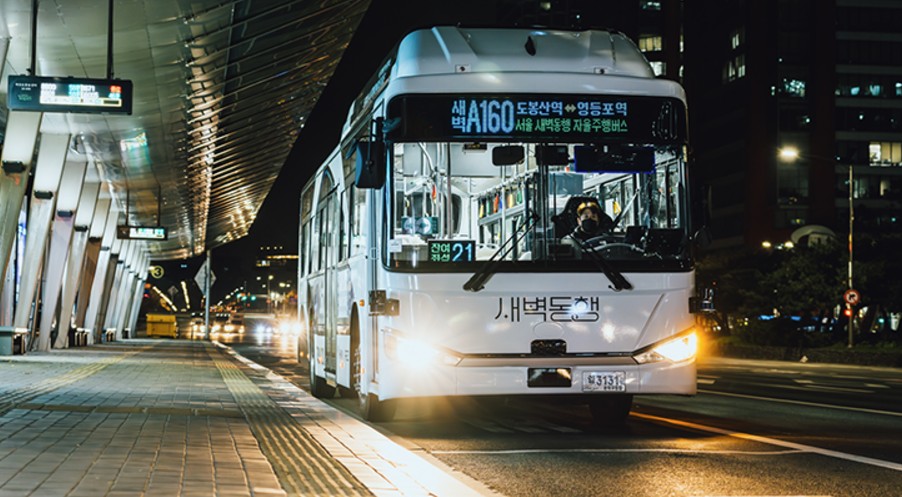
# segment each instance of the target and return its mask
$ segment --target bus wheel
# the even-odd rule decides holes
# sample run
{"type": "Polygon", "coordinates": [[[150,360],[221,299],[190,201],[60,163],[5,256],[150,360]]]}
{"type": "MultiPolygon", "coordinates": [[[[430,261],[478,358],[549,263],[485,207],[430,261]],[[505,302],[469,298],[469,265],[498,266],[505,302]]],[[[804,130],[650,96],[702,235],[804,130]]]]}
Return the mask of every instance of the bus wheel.
{"type": "Polygon", "coordinates": [[[397,405],[395,400],[381,401],[377,395],[370,393],[364,387],[366,380],[362,358],[361,343],[357,326],[352,326],[352,344],[351,348],[352,382],[351,389],[358,399],[358,411],[365,420],[375,422],[390,421],[394,416],[397,405]]]}
{"type": "Polygon", "coordinates": [[[351,399],[358,398],[361,373],[360,337],[359,328],[357,320],[357,312],[355,307],[351,316],[350,329],[351,337],[349,366],[351,370],[350,373],[350,386],[346,388],[339,385],[339,393],[342,398],[351,399]]]}
{"type": "Polygon", "coordinates": [[[361,394],[359,398],[359,409],[362,417],[368,421],[379,422],[384,422],[391,421],[395,414],[397,407],[397,401],[393,399],[391,400],[379,400],[378,396],[374,394],[361,394]]]}
{"type": "Polygon", "coordinates": [[[632,407],[633,395],[627,394],[617,394],[615,395],[600,395],[589,400],[588,404],[593,420],[593,424],[599,428],[608,428],[620,426],[624,424],[632,407]]]}
{"type": "Polygon", "coordinates": [[[309,354],[309,366],[310,388],[313,397],[329,399],[335,396],[335,387],[329,385],[324,378],[316,376],[315,371],[315,361],[314,354],[309,354]]]}

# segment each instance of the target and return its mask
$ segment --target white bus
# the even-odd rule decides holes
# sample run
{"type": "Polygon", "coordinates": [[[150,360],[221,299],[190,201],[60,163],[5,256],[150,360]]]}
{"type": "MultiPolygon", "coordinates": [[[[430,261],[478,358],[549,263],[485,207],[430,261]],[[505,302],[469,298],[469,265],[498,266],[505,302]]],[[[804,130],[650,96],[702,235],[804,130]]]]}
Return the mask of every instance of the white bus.
{"type": "Polygon", "coordinates": [[[309,361],[312,394],[324,398],[339,393],[359,399],[362,416],[375,421],[392,418],[397,399],[414,397],[556,395],[587,404],[597,424],[619,423],[627,417],[634,394],[694,394],[696,390],[696,337],[694,313],[702,307],[695,295],[686,161],[687,119],[684,90],[675,82],[656,78],[646,59],[629,39],[617,32],[437,27],[408,34],[353,104],[339,144],[301,193],[299,313],[308,330],[299,341],[299,361],[309,361]],[[595,199],[612,221],[602,235],[576,244],[565,240],[576,224],[576,205],[595,199]]]}

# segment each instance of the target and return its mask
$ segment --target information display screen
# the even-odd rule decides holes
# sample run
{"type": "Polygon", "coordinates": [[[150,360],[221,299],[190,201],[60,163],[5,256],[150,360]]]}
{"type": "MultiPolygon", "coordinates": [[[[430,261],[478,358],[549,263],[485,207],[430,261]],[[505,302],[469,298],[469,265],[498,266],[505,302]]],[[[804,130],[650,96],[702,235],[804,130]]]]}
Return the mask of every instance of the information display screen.
{"type": "Polygon", "coordinates": [[[8,106],[10,110],[70,113],[86,113],[131,114],[133,89],[132,82],[128,80],[114,80],[79,78],[41,77],[21,76],[9,76],[8,93],[8,106]]]}
{"type": "Polygon", "coordinates": [[[472,240],[428,240],[428,257],[430,262],[450,263],[463,262],[472,262],[475,258],[475,242],[472,240]]]}
{"type": "Polygon", "coordinates": [[[119,225],[117,228],[117,238],[122,239],[149,240],[168,240],[168,232],[167,228],[157,226],[153,227],[145,226],[137,226],[119,225]]]}
{"type": "Polygon", "coordinates": [[[414,94],[394,97],[388,107],[388,139],[395,142],[414,141],[443,141],[506,140],[513,138],[528,142],[556,141],[574,143],[608,140],[627,141],[634,143],[682,143],[686,141],[686,112],[683,103],[678,99],[667,97],[598,95],[480,95],[470,94],[450,95],[414,94]]]}

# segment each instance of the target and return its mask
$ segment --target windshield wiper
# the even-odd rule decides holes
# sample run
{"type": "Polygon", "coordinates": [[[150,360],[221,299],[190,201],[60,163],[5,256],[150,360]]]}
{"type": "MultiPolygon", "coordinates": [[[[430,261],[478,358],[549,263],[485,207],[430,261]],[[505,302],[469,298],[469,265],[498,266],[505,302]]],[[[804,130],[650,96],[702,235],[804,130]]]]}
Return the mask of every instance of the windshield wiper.
{"type": "Polygon", "coordinates": [[[605,259],[597,254],[592,248],[587,247],[585,243],[577,238],[573,237],[584,254],[587,254],[589,257],[611,282],[610,288],[616,291],[627,290],[632,290],[633,286],[626,278],[605,259]]]}
{"type": "Polygon", "coordinates": [[[525,225],[524,229],[512,237],[507,239],[492,255],[480,269],[473,274],[463,286],[464,291],[478,292],[484,289],[485,285],[495,272],[497,266],[519,243],[522,239],[535,225],[538,220],[538,216],[533,212],[529,212],[529,222],[525,225]]]}

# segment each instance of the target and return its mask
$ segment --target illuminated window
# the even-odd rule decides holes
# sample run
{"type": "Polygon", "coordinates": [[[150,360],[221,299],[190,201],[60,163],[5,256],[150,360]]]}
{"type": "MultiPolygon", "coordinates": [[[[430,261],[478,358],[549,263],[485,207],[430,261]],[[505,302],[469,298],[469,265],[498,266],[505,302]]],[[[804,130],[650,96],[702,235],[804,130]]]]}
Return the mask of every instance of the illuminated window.
{"type": "Polygon", "coordinates": [[[641,35],[639,38],[639,49],[643,52],[662,51],[662,36],[646,35],[641,35]]]}
{"type": "Polygon", "coordinates": [[[786,95],[798,97],[805,97],[806,89],[806,84],[804,81],[792,78],[783,78],[782,83],[783,89],[782,87],[783,92],[782,93],[786,95]]]}
{"type": "Polygon", "coordinates": [[[659,61],[649,61],[650,64],[656,76],[660,76],[666,72],[666,63],[659,61]]]}
{"type": "Polygon", "coordinates": [[[733,58],[725,64],[723,71],[723,81],[726,83],[734,81],[743,77],[746,75],[745,66],[745,58],[743,53],[733,58]]]}
{"type": "Polygon", "coordinates": [[[730,39],[731,49],[736,50],[744,44],[745,33],[744,32],[744,28],[740,27],[732,31],[730,35],[730,39]]]}
{"type": "Polygon", "coordinates": [[[869,147],[869,158],[871,164],[896,165],[902,163],[902,143],[898,142],[870,142],[869,147]]]}

